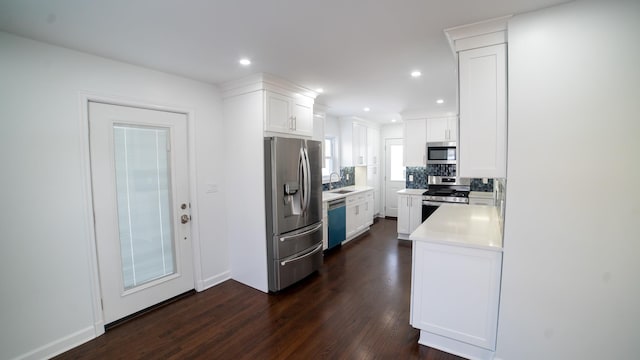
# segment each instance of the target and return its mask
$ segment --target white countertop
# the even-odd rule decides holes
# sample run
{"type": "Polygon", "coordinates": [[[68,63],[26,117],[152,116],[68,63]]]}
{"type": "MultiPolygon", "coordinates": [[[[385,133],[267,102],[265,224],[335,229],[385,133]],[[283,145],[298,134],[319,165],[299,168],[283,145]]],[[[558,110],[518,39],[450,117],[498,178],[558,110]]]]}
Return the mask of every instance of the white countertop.
{"type": "Polygon", "coordinates": [[[363,192],[375,189],[369,186],[348,186],[328,191],[323,191],[322,196],[322,201],[324,202],[331,201],[337,199],[343,198],[363,192]],[[351,192],[343,194],[335,193],[332,191],[339,191],[342,190],[351,190],[351,192]]]}
{"type": "Polygon", "coordinates": [[[409,236],[409,240],[424,241],[459,246],[477,248],[496,251],[502,251],[502,235],[500,229],[498,212],[496,208],[491,206],[461,205],[453,205],[443,204],[409,236]]]}
{"type": "Polygon", "coordinates": [[[427,190],[425,189],[405,189],[397,191],[397,194],[402,195],[421,195],[427,190]]]}

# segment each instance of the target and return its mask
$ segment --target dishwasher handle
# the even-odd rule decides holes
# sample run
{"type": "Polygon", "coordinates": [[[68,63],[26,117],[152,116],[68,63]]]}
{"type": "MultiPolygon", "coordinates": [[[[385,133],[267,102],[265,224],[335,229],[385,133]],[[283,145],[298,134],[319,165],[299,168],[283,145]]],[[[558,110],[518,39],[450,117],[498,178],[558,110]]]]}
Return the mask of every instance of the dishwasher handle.
{"type": "Polygon", "coordinates": [[[336,208],[347,206],[344,198],[340,198],[342,199],[338,199],[328,202],[328,211],[330,211],[336,208]]]}

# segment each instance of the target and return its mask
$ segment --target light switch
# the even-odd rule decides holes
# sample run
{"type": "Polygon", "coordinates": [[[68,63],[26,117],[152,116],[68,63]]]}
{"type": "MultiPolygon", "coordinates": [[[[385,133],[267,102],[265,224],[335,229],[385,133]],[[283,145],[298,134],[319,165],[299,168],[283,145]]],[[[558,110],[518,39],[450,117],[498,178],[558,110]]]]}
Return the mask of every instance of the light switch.
{"type": "Polygon", "coordinates": [[[413,182],[413,175],[409,175],[409,181],[412,182],[413,182]]]}

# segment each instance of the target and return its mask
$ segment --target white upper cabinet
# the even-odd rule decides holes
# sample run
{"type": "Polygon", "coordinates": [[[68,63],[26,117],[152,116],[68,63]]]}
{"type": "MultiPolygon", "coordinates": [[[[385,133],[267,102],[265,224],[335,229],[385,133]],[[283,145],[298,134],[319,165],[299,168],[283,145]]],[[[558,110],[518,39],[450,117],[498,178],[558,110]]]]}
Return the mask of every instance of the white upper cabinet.
{"type": "Polygon", "coordinates": [[[408,119],[404,121],[404,166],[426,166],[426,152],[427,130],[427,119],[408,119]]]}
{"type": "Polygon", "coordinates": [[[445,29],[445,33],[458,58],[459,102],[458,176],[473,178],[506,178],[507,134],[507,23],[510,16],[506,16],[477,23],[445,29]]]}
{"type": "Polygon", "coordinates": [[[352,143],[353,165],[358,166],[367,165],[367,127],[362,124],[354,122],[352,130],[352,143]]]}
{"type": "Polygon", "coordinates": [[[459,51],[460,121],[459,162],[458,172],[460,177],[479,178],[506,178],[507,113],[506,92],[507,82],[506,75],[506,44],[499,44],[475,49],[459,51]]]}
{"type": "Polygon", "coordinates": [[[308,137],[313,136],[313,99],[302,97],[304,96],[294,97],[288,96],[267,90],[265,94],[266,113],[265,120],[265,131],[298,135],[308,137]]]}
{"type": "Polygon", "coordinates": [[[380,161],[379,156],[380,131],[376,128],[371,127],[367,127],[367,164],[370,166],[379,166],[380,161]]]}
{"type": "MultiPolygon", "coordinates": [[[[241,79],[228,82],[222,85],[224,99],[226,104],[239,103],[247,103],[248,108],[243,110],[252,111],[252,122],[259,119],[262,123],[263,136],[283,136],[303,138],[312,138],[314,134],[314,100],[317,94],[310,90],[269,74],[257,74],[241,79]],[[256,103],[251,99],[257,95],[260,99],[260,103],[256,103]]],[[[236,109],[236,107],[229,106],[228,109],[236,109]]]]}
{"type": "Polygon", "coordinates": [[[447,117],[443,118],[433,118],[427,119],[426,142],[455,142],[458,140],[458,136],[457,132],[458,128],[458,121],[457,117],[447,117]]]}

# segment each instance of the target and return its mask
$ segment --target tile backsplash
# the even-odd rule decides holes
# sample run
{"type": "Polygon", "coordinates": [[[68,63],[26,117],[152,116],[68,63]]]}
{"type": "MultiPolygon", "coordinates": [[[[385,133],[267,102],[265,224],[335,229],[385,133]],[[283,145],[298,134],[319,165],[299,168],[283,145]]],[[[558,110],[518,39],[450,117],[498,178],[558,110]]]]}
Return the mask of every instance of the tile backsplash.
{"type": "Polygon", "coordinates": [[[449,176],[453,177],[456,176],[456,164],[429,164],[426,168],[426,174],[429,176],[449,176]]]}
{"type": "Polygon", "coordinates": [[[494,189],[494,179],[488,179],[487,184],[483,183],[482,179],[477,178],[473,178],[470,183],[470,187],[471,191],[484,192],[492,192],[494,189]]]}
{"type": "MultiPolygon", "coordinates": [[[[456,165],[436,165],[432,164],[425,167],[406,167],[406,182],[405,187],[408,189],[428,189],[427,178],[429,176],[455,176],[456,172],[456,165]],[[410,181],[410,176],[413,176],[413,181],[410,181]]],[[[494,179],[488,179],[487,185],[483,183],[482,179],[475,179],[471,179],[470,186],[470,191],[487,192],[492,192],[494,188],[494,179]]]]}
{"type": "MultiPolygon", "coordinates": [[[[340,180],[331,182],[331,189],[335,189],[343,187],[355,185],[355,167],[342,167],[340,170],[340,180]],[[349,180],[347,180],[347,173],[349,176],[349,180]]],[[[325,183],[323,186],[323,191],[329,190],[329,183],[325,183]]],[[[335,179],[335,174],[333,178],[335,179]]]]}
{"type": "Polygon", "coordinates": [[[406,189],[427,189],[427,173],[425,167],[406,167],[406,189]],[[413,177],[413,181],[409,181],[411,175],[413,177]]]}

